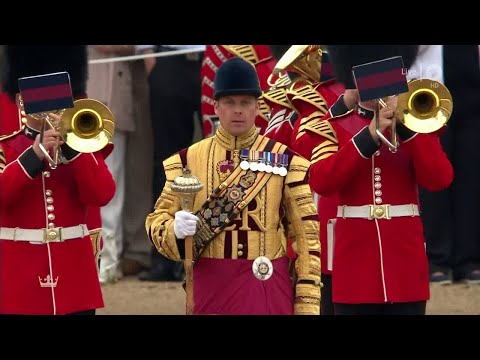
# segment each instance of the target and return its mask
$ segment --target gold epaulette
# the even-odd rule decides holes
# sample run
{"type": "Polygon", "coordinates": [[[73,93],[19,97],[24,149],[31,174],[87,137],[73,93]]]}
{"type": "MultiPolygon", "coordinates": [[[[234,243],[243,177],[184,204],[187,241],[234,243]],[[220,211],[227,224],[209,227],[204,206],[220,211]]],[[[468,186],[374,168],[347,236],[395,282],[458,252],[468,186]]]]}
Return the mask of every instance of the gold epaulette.
{"type": "Polygon", "coordinates": [[[166,178],[167,181],[172,181],[178,176],[182,175],[182,172],[183,166],[180,155],[178,153],[174,155],[173,155],[165,160],[163,162],[166,178]]]}
{"type": "Polygon", "coordinates": [[[272,89],[264,92],[263,94],[263,98],[273,103],[278,104],[286,108],[293,109],[293,108],[290,103],[287,96],[287,92],[285,88],[275,88],[277,89],[272,89]]]}
{"type": "Polygon", "coordinates": [[[287,90],[287,94],[292,98],[292,102],[295,100],[301,100],[309,103],[314,106],[324,115],[328,112],[328,107],[327,103],[323,97],[316,91],[312,85],[308,84],[296,89],[291,87],[287,90]]]}
{"type": "Polygon", "coordinates": [[[258,64],[260,61],[256,52],[253,46],[254,45],[222,45],[225,49],[236,56],[237,56],[253,64],[254,65],[258,64]]]}
{"type": "Polygon", "coordinates": [[[260,108],[259,109],[259,116],[263,119],[268,123],[271,110],[267,103],[264,101],[263,96],[258,99],[260,108]]]}
{"type": "Polygon", "coordinates": [[[322,112],[318,111],[311,113],[308,117],[305,117],[300,120],[300,124],[297,135],[295,140],[297,140],[302,137],[305,133],[305,130],[308,125],[312,125],[317,124],[321,122],[323,117],[322,112]]]}
{"type": "Polygon", "coordinates": [[[335,131],[329,120],[324,120],[319,123],[310,125],[312,126],[306,126],[306,130],[311,131],[320,135],[326,139],[312,150],[311,164],[313,164],[332,155],[338,151],[338,142],[335,131]]]}
{"type": "Polygon", "coordinates": [[[289,170],[285,179],[285,184],[295,183],[303,181],[306,175],[310,165],[310,162],[306,159],[298,155],[297,155],[292,158],[290,163],[289,170]]]}
{"type": "Polygon", "coordinates": [[[15,136],[23,131],[23,126],[22,128],[18,130],[13,132],[12,134],[4,135],[0,135],[0,142],[15,136]]]}

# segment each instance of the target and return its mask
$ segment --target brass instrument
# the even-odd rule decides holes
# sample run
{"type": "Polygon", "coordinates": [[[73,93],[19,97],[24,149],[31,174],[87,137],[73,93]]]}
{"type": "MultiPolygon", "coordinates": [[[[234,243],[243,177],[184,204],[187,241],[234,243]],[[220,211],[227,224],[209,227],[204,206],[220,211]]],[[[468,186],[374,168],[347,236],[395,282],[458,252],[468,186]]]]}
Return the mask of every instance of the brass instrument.
{"type": "Polygon", "coordinates": [[[283,71],[290,71],[298,74],[305,79],[314,83],[320,83],[320,75],[322,60],[322,51],[319,45],[292,45],[277,63],[273,71],[273,74],[277,74],[283,71]]]}
{"type": "MultiPolygon", "coordinates": [[[[409,91],[399,95],[395,117],[399,121],[406,127],[411,130],[418,133],[433,133],[446,125],[451,116],[453,109],[453,104],[452,97],[448,89],[443,84],[431,79],[419,79],[408,82],[409,91]]],[[[396,151],[398,147],[395,122],[393,123],[391,131],[391,141],[385,138],[378,128],[378,116],[377,118],[377,134],[384,143],[389,147],[392,152],[396,151]]],[[[380,98],[379,105],[385,107],[386,103],[380,98]]]]}
{"type": "Polygon", "coordinates": [[[99,101],[92,99],[81,99],[74,101],[74,107],[51,112],[61,116],[61,118],[58,124],[54,124],[48,114],[42,113],[30,114],[33,118],[43,121],[42,128],[40,135],[40,148],[45,155],[52,169],[56,168],[59,162],[59,147],[58,145],[53,148],[53,155],[50,155],[42,145],[45,126],[47,124],[52,128],[60,132],[62,137],[66,144],[74,150],[83,153],[92,153],[103,149],[111,140],[115,131],[114,116],[108,107],[99,101]]]}

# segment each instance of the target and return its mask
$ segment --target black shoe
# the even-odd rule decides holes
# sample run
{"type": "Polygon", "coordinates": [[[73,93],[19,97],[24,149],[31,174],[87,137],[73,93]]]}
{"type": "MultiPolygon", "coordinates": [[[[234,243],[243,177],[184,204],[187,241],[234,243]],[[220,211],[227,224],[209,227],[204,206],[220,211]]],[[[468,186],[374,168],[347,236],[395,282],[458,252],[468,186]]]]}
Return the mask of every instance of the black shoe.
{"type": "Polygon", "coordinates": [[[447,285],[452,284],[452,275],[450,271],[435,271],[430,274],[430,283],[432,284],[447,285]]]}
{"type": "Polygon", "coordinates": [[[175,262],[172,264],[158,264],[154,267],[153,267],[148,271],[144,271],[139,274],[138,278],[142,281],[165,282],[181,282],[184,278],[183,263],[179,262],[175,262]]]}
{"type": "Polygon", "coordinates": [[[469,284],[480,284],[480,269],[476,269],[467,273],[464,279],[465,282],[469,284]]]}

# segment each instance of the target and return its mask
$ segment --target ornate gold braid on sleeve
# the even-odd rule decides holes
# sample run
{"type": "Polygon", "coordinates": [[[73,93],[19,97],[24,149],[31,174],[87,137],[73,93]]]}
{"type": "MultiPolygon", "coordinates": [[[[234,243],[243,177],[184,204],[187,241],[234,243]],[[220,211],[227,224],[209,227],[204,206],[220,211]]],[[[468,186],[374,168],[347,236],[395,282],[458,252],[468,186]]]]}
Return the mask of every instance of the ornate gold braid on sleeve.
{"type": "Polygon", "coordinates": [[[317,212],[312,196],[307,177],[310,162],[298,156],[293,156],[285,182],[285,191],[284,191],[287,214],[289,221],[289,233],[292,234],[292,238],[298,255],[295,264],[295,268],[297,276],[295,308],[295,314],[320,314],[320,257],[319,224],[317,212]]]}
{"type": "Polygon", "coordinates": [[[101,228],[97,228],[95,229],[89,229],[89,233],[91,242],[92,243],[93,251],[94,256],[97,269],[97,273],[98,272],[100,271],[99,267],[100,261],[99,263],[101,252],[101,240],[100,242],[101,236],[101,228]]]}
{"type": "Polygon", "coordinates": [[[272,103],[275,103],[287,108],[292,109],[293,109],[288,99],[286,89],[284,88],[279,88],[275,89],[271,89],[263,93],[263,98],[272,103]]]}
{"type": "Polygon", "coordinates": [[[167,159],[163,163],[166,176],[166,181],[165,186],[160,196],[156,202],[154,212],[148,215],[146,219],[146,230],[149,235],[151,241],[161,254],[172,260],[181,261],[180,255],[176,243],[176,238],[173,229],[173,220],[176,212],[182,209],[179,197],[171,190],[171,185],[174,179],[182,174],[182,164],[180,156],[177,154],[167,159]]]}
{"type": "Polygon", "coordinates": [[[294,89],[292,85],[287,91],[287,93],[292,100],[290,101],[300,100],[309,103],[317,108],[319,112],[321,112],[323,117],[328,111],[328,107],[327,103],[323,97],[316,91],[312,85],[308,84],[296,89],[294,89]]]}
{"type": "Polygon", "coordinates": [[[264,100],[263,97],[261,97],[258,99],[260,108],[259,110],[259,114],[262,119],[264,119],[268,124],[269,119],[269,115],[271,110],[270,108],[264,100]]]}
{"type": "Polygon", "coordinates": [[[0,173],[4,173],[3,172],[6,166],[6,158],[3,150],[0,143],[0,173]]]}
{"type": "Polygon", "coordinates": [[[334,128],[328,120],[323,121],[315,124],[308,125],[305,127],[305,131],[310,131],[321,136],[324,140],[318,146],[313,149],[311,159],[311,163],[313,164],[330,156],[334,154],[338,151],[338,142],[334,128]]]}
{"type": "Polygon", "coordinates": [[[306,117],[301,118],[298,132],[296,136],[296,141],[300,138],[305,134],[305,130],[307,126],[315,124],[321,122],[324,115],[321,111],[316,111],[306,117]]]}
{"type": "Polygon", "coordinates": [[[254,45],[223,45],[224,48],[231,53],[255,65],[260,62],[261,59],[259,59],[257,54],[253,46],[254,45]]]}

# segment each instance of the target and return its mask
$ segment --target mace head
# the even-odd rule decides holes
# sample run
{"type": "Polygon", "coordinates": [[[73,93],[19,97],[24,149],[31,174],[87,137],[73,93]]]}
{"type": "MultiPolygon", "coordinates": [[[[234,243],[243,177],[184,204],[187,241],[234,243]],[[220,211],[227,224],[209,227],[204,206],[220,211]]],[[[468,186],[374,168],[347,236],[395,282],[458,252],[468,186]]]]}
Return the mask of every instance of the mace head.
{"type": "Polygon", "coordinates": [[[172,191],[178,193],[182,201],[182,206],[183,210],[188,211],[192,211],[193,200],[196,194],[203,189],[203,184],[199,181],[197,177],[193,176],[188,168],[183,168],[183,174],[175,178],[173,183],[171,186],[172,191]]]}

